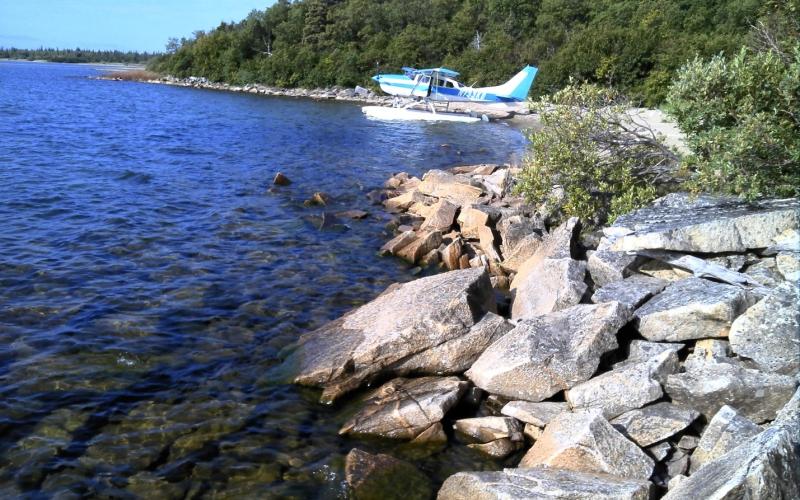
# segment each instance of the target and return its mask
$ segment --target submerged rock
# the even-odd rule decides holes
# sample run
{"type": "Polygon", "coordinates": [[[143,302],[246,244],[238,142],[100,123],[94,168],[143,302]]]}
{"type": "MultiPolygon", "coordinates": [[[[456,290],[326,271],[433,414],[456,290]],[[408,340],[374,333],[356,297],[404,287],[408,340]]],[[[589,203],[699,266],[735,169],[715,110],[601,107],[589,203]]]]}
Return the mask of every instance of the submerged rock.
{"type": "MultiPolygon", "coordinates": [[[[295,351],[286,363],[294,372],[294,381],[301,384],[326,387],[322,399],[329,401],[359,386],[365,379],[378,374],[391,373],[390,367],[409,357],[463,336],[487,313],[496,309],[489,276],[481,269],[450,272],[420,279],[400,285],[393,285],[373,301],[301,337],[295,351]]],[[[433,374],[442,367],[437,359],[434,366],[427,367],[420,362],[415,370],[433,374]]]]}
{"type": "Polygon", "coordinates": [[[287,186],[291,184],[291,180],[281,172],[277,172],[273,180],[273,184],[279,186],[287,186]]]}
{"type": "Polygon", "coordinates": [[[741,288],[729,285],[721,284],[698,278],[688,278],[675,282],[667,287],[659,294],[635,311],[636,325],[642,336],[651,341],[677,341],[713,337],[727,337],[732,322],[747,306],[746,293],[741,288]]]}
{"type": "Polygon", "coordinates": [[[621,304],[615,302],[596,305],[578,305],[565,310],[520,321],[516,327],[486,349],[466,374],[477,386],[489,392],[507,397],[537,402],[586,380],[596,371],[601,355],[617,347],[616,332],[628,321],[629,313],[621,304]]]}
{"type": "Polygon", "coordinates": [[[738,446],[748,438],[761,432],[762,428],[740,414],[732,407],[725,405],[715,414],[704,431],[698,444],[691,457],[690,469],[692,474],[705,464],[718,458],[738,446]]]}
{"type": "Polygon", "coordinates": [[[414,439],[434,424],[440,422],[449,409],[456,404],[466,389],[467,383],[455,377],[425,377],[416,379],[397,378],[383,385],[367,398],[362,409],[345,423],[338,433],[342,434],[369,435],[397,439],[414,439]]]}
{"type": "Polygon", "coordinates": [[[345,462],[345,479],[352,492],[353,498],[362,500],[389,499],[405,500],[430,498],[432,491],[432,486],[429,479],[410,463],[395,458],[385,454],[370,454],[354,447],[347,456],[345,462]],[[402,482],[403,488],[397,488],[398,482],[402,482]]]}
{"type": "Polygon", "coordinates": [[[797,228],[800,221],[800,202],[794,199],[772,200],[750,203],[731,197],[700,196],[695,198],[681,193],[675,193],[660,199],[649,206],[618,218],[606,234],[621,235],[612,246],[612,250],[623,251],[658,249],[703,253],[743,252],[749,249],[765,248],[771,245],[774,238],[788,229],[797,228]]]}
{"type": "Polygon", "coordinates": [[[519,467],[533,467],[539,465],[590,473],[605,473],[627,478],[647,480],[652,474],[654,463],[642,450],[612,427],[606,419],[597,411],[581,411],[573,413],[563,413],[550,422],[542,435],[523,458],[519,467]]]}
{"type": "Polygon", "coordinates": [[[800,371],[800,284],[786,282],[778,287],[736,319],[731,326],[729,337],[732,351],[740,356],[752,359],[760,370],[792,375],[800,371]]]}
{"type": "Polygon", "coordinates": [[[648,481],[628,479],[606,474],[581,472],[545,467],[506,469],[502,471],[461,472],[449,477],[444,483],[438,493],[438,500],[471,500],[475,499],[502,500],[515,498],[544,499],[550,498],[557,499],[636,500],[648,500],[652,485],[648,481]]]}

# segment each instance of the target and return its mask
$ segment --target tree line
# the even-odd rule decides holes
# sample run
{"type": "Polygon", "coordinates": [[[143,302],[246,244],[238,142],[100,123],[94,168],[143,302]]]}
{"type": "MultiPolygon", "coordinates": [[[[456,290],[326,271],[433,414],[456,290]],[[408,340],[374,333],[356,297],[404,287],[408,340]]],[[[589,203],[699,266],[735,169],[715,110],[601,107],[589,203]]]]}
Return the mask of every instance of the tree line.
{"type": "Polygon", "coordinates": [[[143,64],[151,60],[156,54],[145,52],[106,50],[86,50],[78,48],[72,49],[47,48],[41,47],[37,49],[23,49],[10,47],[8,48],[0,48],[0,59],[33,60],[41,60],[64,63],[136,63],[143,64]]]}
{"type": "Polygon", "coordinates": [[[280,0],[265,10],[255,10],[239,23],[223,23],[209,32],[199,31],[189,38],[169,40],[166,53],[153,60],[151,69],[181,77],[196,76],[237,84],[256,82],[285,87],[310,87],[367,85],[370,76],[380,72],[396,72],[402,66],[446,66],[460,71],[467,84],[489,85],[503,82],[527,63],[540,67],[533,95],[548,94],[568,84],[571,78],[615,87],[644,104],[653,105],[663,101],[673,73],[694,56],[708,57],[720,53],[734,55],[747,42],[752,24],[772,12],[771,1],[759,0],[295,0],[280,0]]]}

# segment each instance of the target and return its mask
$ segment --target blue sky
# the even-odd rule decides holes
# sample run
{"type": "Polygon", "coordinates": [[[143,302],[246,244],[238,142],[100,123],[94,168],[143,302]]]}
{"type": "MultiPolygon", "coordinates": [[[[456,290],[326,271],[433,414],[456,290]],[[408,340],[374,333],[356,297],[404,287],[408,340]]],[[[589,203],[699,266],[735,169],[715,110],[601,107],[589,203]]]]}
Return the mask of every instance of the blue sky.
{"type": "Polygon", "coordinates": [[[188,37],[196,30],[207,30],[216,26],[222,21],[240,21],[253,9],[262,10],[272,4],[274,0],[0,0],[0,46],[7,47],[29,48],[48,47],[153,51],[162,51],[169,37],[188,37]]]}

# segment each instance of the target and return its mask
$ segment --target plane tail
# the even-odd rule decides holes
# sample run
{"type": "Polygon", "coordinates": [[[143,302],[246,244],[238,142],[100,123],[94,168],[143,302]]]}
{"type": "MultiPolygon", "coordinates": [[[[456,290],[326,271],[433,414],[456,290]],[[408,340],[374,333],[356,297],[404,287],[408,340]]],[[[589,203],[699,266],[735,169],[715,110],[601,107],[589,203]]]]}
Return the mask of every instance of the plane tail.
{"type": "Polygon", "coordinates": [[[497,95],[520,101],[524,101],[527,97],[539,68],[528,65],[515,75],[507,82],[492,89],[497,95]]]}

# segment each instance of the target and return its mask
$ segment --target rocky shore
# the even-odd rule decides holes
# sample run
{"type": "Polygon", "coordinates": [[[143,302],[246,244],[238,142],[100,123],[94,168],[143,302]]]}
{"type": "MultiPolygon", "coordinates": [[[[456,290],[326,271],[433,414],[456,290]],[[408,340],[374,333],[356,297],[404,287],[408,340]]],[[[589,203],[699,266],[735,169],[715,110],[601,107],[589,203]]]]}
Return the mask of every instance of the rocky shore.
{"type": "MultiPolygon", "coordinates": [[[[368,303],[302,337],[287,362],[296,383],[322,388],[321,401],[328,403],[371,385],[358,410],[341,428],[340,434],[410,441],[409,446],[449,445],[467,447],[500,460],[518,456],[517,467],[491,471],[461,471],[448,478],[437,492],[440,499],[495,498],[800,498],[800,307],[800,201],[792,199],[745,203],[735,199],[673,194],[620,219],[600,232],[582,233],[580,221],[573,218],[555,226],[556,215],[532,207],[511,194],[514,170],[508,166],[479,165],[430,171],[420,179],[401,173],[388,180],[382,203],[396,217],[391,224],[397,235],[380,250],[421,267],[438,266],[445,272],[392,286],[368,303]]],[[[346,459],[346,479],[355,498],[374,498],[396,487],[395,496],[422,498],[434,496],[423,470],[388,455],[374,455],[355,448],[346,459]]]]}

